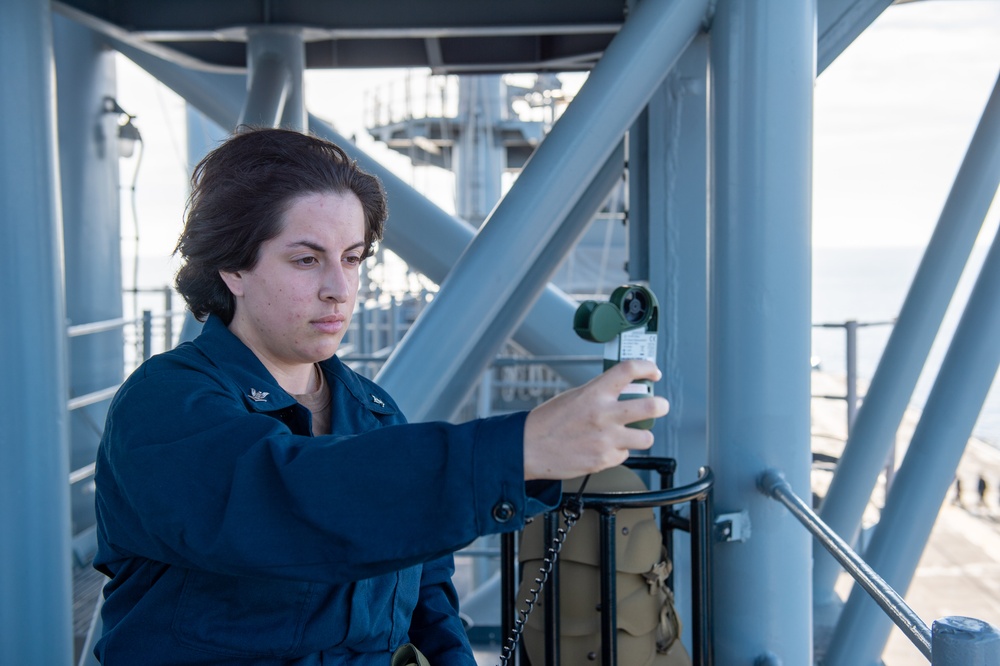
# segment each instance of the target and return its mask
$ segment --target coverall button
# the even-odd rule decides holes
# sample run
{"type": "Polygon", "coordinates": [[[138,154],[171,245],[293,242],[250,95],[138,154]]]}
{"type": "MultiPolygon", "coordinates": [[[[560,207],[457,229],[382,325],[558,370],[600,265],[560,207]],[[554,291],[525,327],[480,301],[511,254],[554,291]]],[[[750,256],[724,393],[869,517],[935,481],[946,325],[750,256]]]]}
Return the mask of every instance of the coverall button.
{"type": "Polygon", "coordinates": [[[492,515],[495,520],[500,523],[507,523],[515,514],[515,508],[513,504],[507,501],[503,501],[497,503],[493,508],[492,515]]]}

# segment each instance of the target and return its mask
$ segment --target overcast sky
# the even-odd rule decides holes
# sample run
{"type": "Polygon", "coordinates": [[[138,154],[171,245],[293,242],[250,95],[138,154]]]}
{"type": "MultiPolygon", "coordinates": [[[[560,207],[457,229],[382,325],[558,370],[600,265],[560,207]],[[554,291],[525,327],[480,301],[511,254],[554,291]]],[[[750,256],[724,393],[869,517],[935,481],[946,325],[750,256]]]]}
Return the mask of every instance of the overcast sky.
{"type": "MultiPolygon", "coordinates": [[[[924,245],[932,232],[988,98],[1000,73],[1000,3],[993,0],[932,0],[892,6],[818,78],[815,92],[814,193],[814,245],[819,246],[863,246],[924,245]]],[[[988,218],[994,227],[1000,211],[995,205],[988,218]]]]}

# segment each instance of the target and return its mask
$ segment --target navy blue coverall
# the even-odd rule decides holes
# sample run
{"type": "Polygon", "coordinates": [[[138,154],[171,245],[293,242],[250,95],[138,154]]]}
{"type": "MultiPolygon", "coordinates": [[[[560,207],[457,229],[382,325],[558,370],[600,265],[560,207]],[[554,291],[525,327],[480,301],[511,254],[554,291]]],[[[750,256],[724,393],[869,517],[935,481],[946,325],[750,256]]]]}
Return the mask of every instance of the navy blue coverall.
{"type": "Polygon", "coordinates": [[[96,463],[98,550],[94,565],[111,578],[104,589],[103,634],[94,650],[104,665],[209,664],[329,664],[387,666],[392,649],[411,641],[437,666],[475,664],[457,610],[451,553],[481,535],[519,530],[527,516],[542,512],[559,502],[558,482],[523,482],[523,413],[453,425],[446,423],[407,424],[389,394],[333,357],[320,364],[332,392],[331,436],[311,436],[311,413],[281,389],[252,352],[216,318],[210,317],[198,339],[146,361],[124,384],[112,402],[96,463]]]}

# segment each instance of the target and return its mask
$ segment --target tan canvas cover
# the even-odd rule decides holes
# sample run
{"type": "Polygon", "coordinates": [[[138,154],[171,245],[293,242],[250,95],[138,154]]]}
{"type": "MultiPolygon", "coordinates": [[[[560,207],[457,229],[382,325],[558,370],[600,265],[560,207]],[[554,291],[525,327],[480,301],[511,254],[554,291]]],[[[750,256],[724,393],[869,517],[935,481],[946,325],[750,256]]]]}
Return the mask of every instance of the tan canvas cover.
{"type": "MultiPolygon", "coordinates": [[[[674,608],[672,593],[665,583],[672,566],[665,554],[653,509],[622,509],[616,516],[616,559],[618,664],[622,666],[690,666],[690,659],[678,638],[681,627],[674,608]]],[[[601,664],[599,552],[599,517],[595,511],[587,510],[566,539],[559,558],[561,660],[563,664],[601,664]]],[[[525,528],[520,544],[519,557],[524,574],[517,599],[528,598],[546,549],[543,545],[543,520],[539,517],[525,528]]],[[[591,476],[586,492],[638,491],[647,489],[636,473],[626,467],[616,467],[591,476]]],[[[544,665],[544,614],[545,594],[544,590],[535,609],[526,622],[523,640],[531,665],[544,665]]],[[[564,493],[575,492],[582,478],[564,483],[564,493]]]]}

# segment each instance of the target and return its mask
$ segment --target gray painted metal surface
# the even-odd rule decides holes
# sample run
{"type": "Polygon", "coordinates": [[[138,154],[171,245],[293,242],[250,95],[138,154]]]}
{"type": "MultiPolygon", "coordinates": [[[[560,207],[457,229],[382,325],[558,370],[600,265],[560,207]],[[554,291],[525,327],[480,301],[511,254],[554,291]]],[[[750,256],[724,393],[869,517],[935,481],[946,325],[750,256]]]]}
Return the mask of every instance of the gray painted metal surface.
{"type": "Polygon", "coordinates": [[[0,334],[0,366],[4,380],[0,385],[0,536],[0,664],[69,664],[72,652],[67,406],[68,389],[62,254],[62,236],[56,130],[50,3],[39,0],[0,3],[0,119],[0,143],[3,147],[0,174],[0,284],[4,285],[0,334]]]}
{"type": "MultiPolygon", "coordinates": [[[[860,409],[820,512],[822,519],[850,543],[858,532],[863,512],[895,438],[895,434],[952,296],[1000,182],[1000,84],[999,80],[987,104],[907,295],[860,409]]],[[[817,553],[814,566],[814,594],[817,606],[836,604],[833,588],[839,569],[826,553],[817,553]]]]}
{"type": "MultiPolygon", "coordinates": [[[[58,139],[65,258],[66,320],[70,326],[123,318],[122,251],[124,236],[129,253],[135,251],[138,231],[131,223],[124,228],[130,233],[122,234],[119,185],[119,113],[108,110],[107,96],[115,96],[114,56],[94,33],[63,17],[53,16],[53,27],[57,85],[58,139]]],[[[69,339],[69,396],[76,397],[117,386],[123,379],[124,368],[122,328],[107,330],[69,339]]],[[[71,471],[82,468],[94,462],[108,403],[108,399],[72,410],[69,417],[71,471]]],[[[89,479],[71,486],[72,527],[74,535],[94,523],[93,495],[89,479]]]]}
{"type": "Polygon", "coordinates": [[[713,553],[713,607],[717,610],[714,641],[717,664],[747,664],[770,651],[785,664],[811,664],[810,538],[787,512],[753,490],[756,476],[768,466],[782,467],[796,493],[810,493],[810,443],[811,163],[815,6],[813,2],[723,0],[718,3],[712,27],[711,52],[712,146],[708,409],[709,464],[716,476],[715,514],[746,512],[752,531],[748,538],[718,544],[713,553]]]}
{"type": "Polygon", "coordinates": [[[247,54],[248,86],[246,99],[237,124],[244,124],[275,127],[280,126],[301,131],[307,128],[307,114],[304,101],[303,80],[305,48],[301,29],[268,27],[251,29],[248,33],[247,54]]]}
{"type": "MultiPolygon", "coordinates": [[[[680,485],[698,477],[699,468],[707,463],[707,362],[708,162],[708,36],[702,33],[695,38],[650,101],[643,119],[644,131],[631,130],[630,135],[641,135],[642,147],[634,144],[629,156],[629,183],[643,182],[646,206],[633,194],[629,214],[629,226],[646,226],[645,242],[630,244],[629,265],[634,280],[646,279],[659,300],[660,326],[657,363],[665,375],[655,390],[670,401],[670,416],[655,421],[653,455],[674,457],[678,463],[676,478],[680,485]],[[637,209],[642,210],[645,220],[636,215],[637,209]]],[[[678,530],[674,534],[674,571],[691,572],[690,534],[678,530]]],[[[677,572],[673,578],[676,606],[684,612],[691,606],[692,578],[677,572]]],[[[692,645],[690,620],[683,624],[684,645],[692,645]]]]}
{"type": "MultiPolygon", "coordinates": [[[[910,584],[942,503],[954,479],[954,475],[1000,364],[1000,308],[996,307],[1000,284],[1000,236],[999,232],[986,258],[924,408],[903,461],[895,477],[873,537],[865,552],[866,560],[896,589],[905,591],[910,584]]],[[[876,662],[883,650],[891,628],[877,609],[855,589],[843,610],[832,639],[825,663],[831,666],[843,666],[876,662]]],[[[995,113],[1000,114],[1000,96],[996,96],[995,113]]]]}
{"type": "Polygon", "coordinates": [[[440,293],[404,338],[378,377],[413,419],[449,418],[505,339],[514,332],[549,276],[536,267],[555,258],[543,254],[581,195],[685,47],[702,26],[708,4],[686,0],[646,0],[637,7],[613,41],[575,99],[534,154],[507,196],[501,201],[444,282],[440,293]],[[416,376],[428,379],[418,385],[409,379],[416,376]]]}
{"type": "Polygon", "coordinates": [[[817,57],[817,73],[822,73],[894,0],[824,0],[817,3],[818,40],[817,57]]]}

